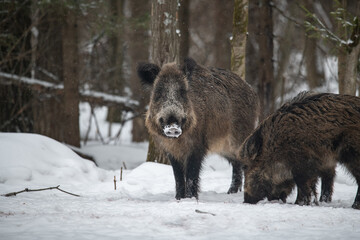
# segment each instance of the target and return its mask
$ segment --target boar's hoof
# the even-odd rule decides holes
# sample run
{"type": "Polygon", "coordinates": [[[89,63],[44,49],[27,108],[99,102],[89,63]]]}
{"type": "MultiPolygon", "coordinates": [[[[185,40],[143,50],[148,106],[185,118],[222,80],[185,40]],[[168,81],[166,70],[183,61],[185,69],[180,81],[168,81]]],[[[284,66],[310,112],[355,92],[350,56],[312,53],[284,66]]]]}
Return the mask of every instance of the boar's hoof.
{"type": "Polygon", "coordinates": [[[198,188],[196,183],[197,181],[188,180],[186,184],[185,191],[185,197],[187,198],[189,198],[196,197],[194,198],[198,199],[198,190],[197,190],[198,188]]]}
{"type": "Polygon", "coordinates": [[[354,205],[353,203],[352,208],[360,210],[360,202],[354,202],[354,205]]]}
{"type": "Polygon", "coordinates": [[[262,200],[262,199],[254,197],[245,192],[244,195],[244,203],[256,204],[257,203],[261,200],[262,200]]]}
{"type": "Polygon", "coordinates": [[[304,199],[297,199],[295,202],[295,204],[302,206],[305,205],[311,205],[311,199],[310,199],[306,197],[302,198],[304,199]]]}
{"type": "Polygon", "coordinates": [[[227,194],[232,194],[236,193],[240,190],[241,192],[241,188],[233,186],[231,186],[228,191],[227,194]]]}
{"type": "Polygon", "coordinates": [[[181,194],[176,194],[175,198],[177,199],[175,200],[182,200],[180,199],[185,197],[180,195],[181,194]]]}
{"type": "Polygon", "coordinates": [[[323,202],[330,203],[332,199],[331,200],[331,196],[327,194],[324,194],[320,196],[320,202],[323,202]]]}

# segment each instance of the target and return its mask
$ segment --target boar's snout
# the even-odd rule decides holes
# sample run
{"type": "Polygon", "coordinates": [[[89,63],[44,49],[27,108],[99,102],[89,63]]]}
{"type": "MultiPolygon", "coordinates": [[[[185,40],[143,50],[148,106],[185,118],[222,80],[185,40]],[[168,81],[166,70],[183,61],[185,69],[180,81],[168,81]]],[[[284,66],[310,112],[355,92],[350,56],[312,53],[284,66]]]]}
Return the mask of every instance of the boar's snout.
{"type": "Polygon", "coordinates": [[[186,117],[177,116],[173,114],[172,114],[167,117],[166,118],[162,117],[159,118],[159,122],[165,136],[172,138],[177,138],[182,134],[183,128],[184,125],[186,121],[186,117]]]}

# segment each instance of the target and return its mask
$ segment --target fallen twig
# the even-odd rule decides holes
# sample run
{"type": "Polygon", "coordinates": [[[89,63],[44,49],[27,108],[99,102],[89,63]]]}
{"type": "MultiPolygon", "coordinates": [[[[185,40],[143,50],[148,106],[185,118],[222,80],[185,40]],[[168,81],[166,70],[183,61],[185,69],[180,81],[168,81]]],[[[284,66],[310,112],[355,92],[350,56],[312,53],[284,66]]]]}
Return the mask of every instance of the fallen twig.
{"type": "Polygon", "coordinates": [[[208,212],[201,211],[197,209],[194,211],[197,213],[204,214],[208,214],[214,216],[216,216],[216,214],[208,212]]]}
{"type": "Polygon", "coordinates": [[[1,196],[9,197],[11,196],[15,196],[20,193],[27,192],[43,191],[48,190],[56,189],[60,191],[68,194],[73,196],[80,197],[80,195],[74,194],[66,191],[59,188],[61,186],[59,185],[55,187],[44,188],[42,189],[31,189],[25,188],[25,189],[21,191],[8,193],[1,196]]]}

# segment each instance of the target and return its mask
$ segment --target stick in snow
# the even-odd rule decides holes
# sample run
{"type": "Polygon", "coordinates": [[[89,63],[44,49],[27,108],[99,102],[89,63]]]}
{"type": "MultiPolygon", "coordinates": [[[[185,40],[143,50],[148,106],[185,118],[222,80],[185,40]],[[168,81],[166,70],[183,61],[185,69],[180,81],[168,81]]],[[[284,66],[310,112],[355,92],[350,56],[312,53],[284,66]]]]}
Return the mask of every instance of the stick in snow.
{"type": "Polygon", "coordinates": [[[21,191],[8,193],[1,196],[9,197],[11,196],[15,196],[20,193],[27,192],[43,191],[48,190],[56,189],[60,191],[68,194],[73,196],[80,197],[80,195],[74,194],[63,190],[59,188],[61,186],[59,185],[56,187],[52,187],[40,189],[31,189],[25,188],[25,189],[21,191]]]}
{"type": "Polygon", "coordinates": [[[197,209],[195,211],[196,213],[205,214],[209,214],[213,216],[216,216],[216,214],[208,212],[201,211],[197,209]]]}

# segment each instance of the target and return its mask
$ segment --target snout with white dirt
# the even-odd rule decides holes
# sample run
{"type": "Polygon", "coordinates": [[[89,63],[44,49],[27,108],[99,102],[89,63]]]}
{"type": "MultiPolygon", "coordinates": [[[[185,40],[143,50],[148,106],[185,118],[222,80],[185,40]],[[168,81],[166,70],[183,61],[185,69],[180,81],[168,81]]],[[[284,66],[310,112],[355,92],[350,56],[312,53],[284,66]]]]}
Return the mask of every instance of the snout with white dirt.
{"type": "Polygon", "coordinates": [[[182,130],[180,126],[176,124],[172,124],[170,125],[166,125],[163,130],[165,135],[170,138],[177,138],[182,134],[182,130]]]}

